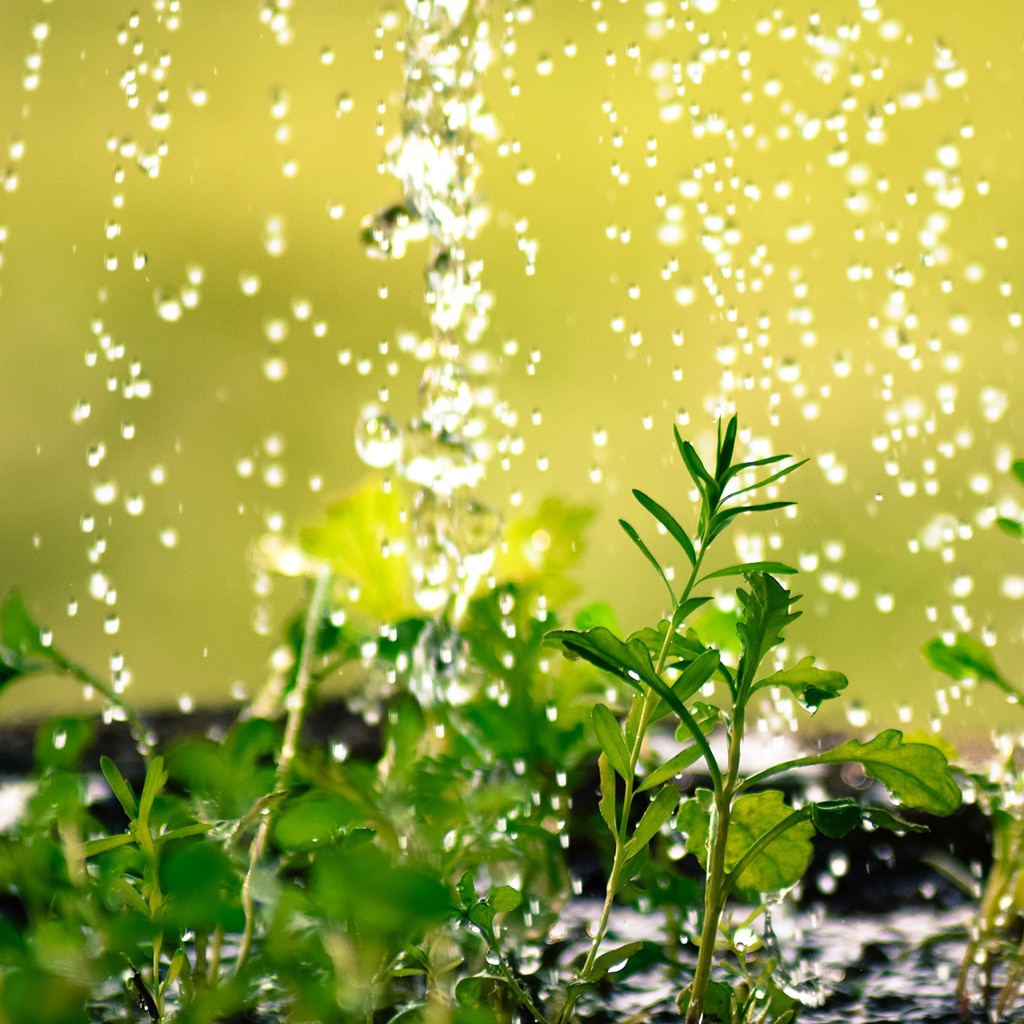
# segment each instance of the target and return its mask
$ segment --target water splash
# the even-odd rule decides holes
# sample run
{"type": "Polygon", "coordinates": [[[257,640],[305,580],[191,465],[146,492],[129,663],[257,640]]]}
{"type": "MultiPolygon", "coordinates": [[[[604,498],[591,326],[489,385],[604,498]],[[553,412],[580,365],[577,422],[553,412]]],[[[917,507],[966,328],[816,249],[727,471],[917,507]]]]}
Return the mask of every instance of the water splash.
{"type": "Polygon", "coordinates": [[[469,368],[470,354],[486,326],[489,301],[481,288],[482,261],[471,259],[466,248],[487,215],[476,194],[479,167],[474,150],[475,136],[493,134],[493,123],[485,111],[480,77],[492,58],[484,0],[409,0],[402,133],[388,146],[389,169],[403,185],[404,201],[389,205],[364,224],[363,241],[369,256],[382,259],[401,258],[410,242],[429,240],[424,298],[430,309],[431,339],[412,346],[425,365],[419,383],[419,413],[401,429],[376,403],[363,409],[356,426],[356,450],[367,464],[380,468],[392,465],[415,490],[412,506],[412,570],[416,600],[426,612],[439,612],[456,600],[455,617],[479,578],[490,568],[501,519],[470,496],[483,477],[488,451],[481,414],[494,397],[469,368]]]}

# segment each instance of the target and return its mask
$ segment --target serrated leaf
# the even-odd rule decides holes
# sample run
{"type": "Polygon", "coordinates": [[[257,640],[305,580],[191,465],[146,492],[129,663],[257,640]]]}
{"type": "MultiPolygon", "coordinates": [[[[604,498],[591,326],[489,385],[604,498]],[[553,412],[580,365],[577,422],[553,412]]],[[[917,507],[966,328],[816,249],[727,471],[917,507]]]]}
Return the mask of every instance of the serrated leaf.
{"type": "Polygon", "coordinates": [[[891,729],[884,731],[865,743],[853,740],[804,760],[804,763],[859,763],[867,775],[879,781],[901,805],[940,816],[950,814],[960,806],[962,799],[961,791],[951,773],[946,758],[936,747],[921,743],[906,743],[898,730],[891,729]]]}
{"type": "Polygon", "coordinates": [[[640,504],[657,519],[683,550],[692,567],[696,561],[696,554],[691,540],[685,530],[671,514],[660,504],[638,489],[634,489],[632,493],[640,504]]]}
{"type": "Polygon", "coordinates": [[[633,834],[625,845],[623,852],[624,859],[628,860],[640,853],[650,842],[675,811],[679,803],[680,792],[672,786],[666,786],[660,790],[645,810],[633,834]]]}
{"type": "Polygon", "coordinates": [[[743,617],[737,624],[737,630],[743,645],[740,675],[748,681],[752,679],[760,663],[770,650],[782,642],[784,629],[799,616],[801,612],[790,612],[790,605],[797,599],[771,576],[764,573],[753,573],[746,577],[750,590],[737,589],[737,596],[743,608],[743,617]]]}
{"type": "Polygon", "coordinates": [[[884,808],[876,806],[864,806],[852,798],[842,798],[828,801],[822,801],[811,805],[811,820],[819,832],[828,837],[836,839],[845,837],[852,830],[866,825],[876,828],[884,828],[899,834],[909,831],[928,832],[927,826],[905,821],[884,808]]]}
{"type": "MultiPolygon", "coordinates": [[[[794,885],[805,873],[813,852],[811,841],[815,830],[811,822],[806,820],[797,823],[768,845],[743,871],[737,882],[739,888],[763,893],[780,891],[794,885]]],[[[729,872],[760,837],[792,815],[795,811],[785,804],[783,794],[775,789],[741,795],[733,803],[725,855],[725,871],[729,872]]],[[[687,835],[686,849],[697,857],[707,872],[709,828],[714,795],[709,790],[699,789],[693,798],[683,802],[677,814],[677,827],[687,835]]]]}
{"type": "Polygon", "coordinates": [[[597,981],[604,977],[610,970],[618,965],[623,964],[643,948],[643,941],[634,941],[622,945],[601,954],[596,958],[586,976],[586,980],[597,981]]]}
{"type": "Polygon", "coordinates": [[[606,755],[602,753],[598,759],[600,790],[599,811],[608,828],[613,835],[617,835],[618,831],[616,817],[616,792],[615,775],[606,755]]]}
{"type": "Polygon", "coordinates": [[[630,756],[617,720],[614,715],[606,705],[599,703],[593,707],[592,718],[598,740],[612,768],[624,779],[631,778],[633,774],[630,765],[630,756]]]}
{"type": "Polygon", "coordinates": [[[813,714],[823,701],[837,697],[848,684],[847,676],[835,671],[814,668],[814,658],[808,655],[791,668],[778,671],[758,681],[754,689],[769,687],[783,687],[789,689],[805,708],[813,714]]]}

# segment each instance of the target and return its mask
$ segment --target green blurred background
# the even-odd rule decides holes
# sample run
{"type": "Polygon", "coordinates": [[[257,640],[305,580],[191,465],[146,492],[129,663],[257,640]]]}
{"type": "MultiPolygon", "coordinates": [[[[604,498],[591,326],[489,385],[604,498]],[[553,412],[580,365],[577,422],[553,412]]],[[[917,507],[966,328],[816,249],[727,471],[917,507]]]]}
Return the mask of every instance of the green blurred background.
{"type": "MultiPolygon", "coordinates": [[[[1019,492],[1006,470],[1024,451],[1020,389],[1024,4],[917,0],[760,4],[734,0],[669,3],[510,0],[492,5],[495,58],[484,84],[500,137],[480,144],[481,192],[491,218],[472,245],[495,305],[481,346],[494,355],[494,383],[519,421],[492,429],[523,448],[507,469],[492,462],[482,497],[508,512],[556,494],[599,509],[580,571],[580,600],[608,599],[627,630],[661,612],[660,584],[619,531],[617,517],[643,523],[628,491],[639,486],[675,509],[688,503],[670,432],[674,422],[706,451],[721,402],[733,403],[758,443],[812,460],[785,487],[800,509],[762,534],[736,533],[740,554],[799,562],[805,616],[791,632],[792,650],[844,671],[870,720],[983,736],[993,727],[1021,729],[996,694],[950,692],[918,654],[931,636],[965,627],[992,640],[1005,671],[1022,675],[1024,550],[989,526],[996,512],[1017,515],[1019,492]]],[[[269,528],[297,529],[364,474],[351,440],[359,409],[382,397],[399,423],[414,414],[420,366],[397,345],[401,332],[426,332],[422,243],[390,263],[370,260],[359,242],[362,219],[402,197],[384,165],[386,145],[401,128],[403,4],[158,0],[132,8],[106,0],[74,5],[2,0],[0,13],[0,475],[0,591],[16,584],[60,647],[100,670],[123,655],[139,705],[215,704],[260,686],[278,626],[299,595],[295,582],[266,582],[250,565],[254,541],[269,528]]],[[[76,706],[70,685],[44,677],[0,697],[3,719],[76,706]]]]}

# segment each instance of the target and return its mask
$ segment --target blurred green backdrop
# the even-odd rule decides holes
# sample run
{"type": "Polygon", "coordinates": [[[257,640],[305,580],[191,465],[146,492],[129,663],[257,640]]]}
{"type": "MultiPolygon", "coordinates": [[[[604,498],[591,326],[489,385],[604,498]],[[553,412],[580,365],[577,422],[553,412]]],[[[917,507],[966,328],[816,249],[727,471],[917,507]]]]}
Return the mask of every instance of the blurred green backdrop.
{"type": "MultiPolygon", "coordinates": [[[[472,247],[495,305],[482,346],[494,355],[496,385],[518,422],[492,429],[523,449],[507,468],[492,462],[482,496],[507,511],[557,493],[600,510],[580,572],[581,600],[609,599],[627,630],[660,611],[660,585],[616,525],[620,515],[641,522],[628,490],[638,486],[677,509],[688,501],[670,427],[707,446],[721,402],[733,403],[759,442],[812,460],[785,488],[800,510],[764,536],[737,535],[741,554],[800,563],[804,613],[793,643],[846,674],[873,721],[983,734],[1014,726],[996,695],[950,693],[922,662],[920,644],[943,630],[985,631],[1006,671],[1022,673],[1024,551],[989,526],[996,513],[1016,515],[1019,494],[1006,469],[1024,450],[1020,390],[1024,4],[909,0],[809,3],[504,1],[492,5],[494,56],[485,89],[500,135],[479,149],[489,221],[472,247]]],[[[99,669],[123,656],[139,704],[215,703],[260,685],[277,628],[298,594],[290,584],[267,585],[249,566],[253,542],[269,528],[296,529],[363,475],[351,441],[358,410],[382,396],[399,423],[415,412],[419,365],[397,345],[401,332],[425,332],[422,245],[388,264],[368,259],[359,239],[362,219],[402,197],[385,166],[385,145],[401,128],[403,4],[158,0],[132,8],[105,0],[77,6],[6,0],[0,6],[0,591],[17,584],[60,646],[99,669]]],[[[75,706],[69,686],[46,679],[2,697],[2,718],[75,706]]]]}

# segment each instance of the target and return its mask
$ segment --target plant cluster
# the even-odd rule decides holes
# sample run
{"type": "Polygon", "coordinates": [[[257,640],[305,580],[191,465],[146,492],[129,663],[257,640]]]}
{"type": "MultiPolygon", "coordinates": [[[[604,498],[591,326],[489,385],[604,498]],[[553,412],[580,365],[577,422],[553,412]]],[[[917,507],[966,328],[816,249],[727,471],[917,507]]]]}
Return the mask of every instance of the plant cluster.
{"type": "Polygon", "coordinates": [[[85,759],[95,723],[65,716],[42,724],[36,744],[36,775],[26,811],[0,838],[0,1024],[50,1024],[130,1018],[191,1022],[277,1020],[477,1024],[517,1020],[569,1024],[618,979],[655,964],[692,973],[679,983],[678,1007],[688,1021],[791,1021],[813,993],[783,965],[766,908],[799,882],[810,862],[814,833],[837,837],[858,828],[917,829],[887,804],[795,798],[778,786],[780,776],[806,767],[856,762],[905,808],[948,815],[962,798],[941,750],[890,730],[748,772],[741,757],[759,701],[789,695],[809,713],[843,693],[847,679],[806,659],[786,664],[784,641],[798,599],[778,580],[794,571],[776,561],[703,568],[712,543],[741,515],[771,512],[790,504],[773,499],[751,505],[753,493],[773,488],[799,465],[786,455],[738,462],[736,418],[721,426],[710,466],[676,432],[676,445],[700,506],[693,532],[646,493],[633,494],[686,559],[682,587],[630,524],[622,526],[669,591],[669,617],[622,638],[608,605],[587,605],[567,629],[556,611],[573,594],[569,576],[590,512],[549,499],[534,516],[509,525],[488,586],[434,618],[419,610],[411,594],[408,534],[399,494],[378,482],[361,489],[301,534],[288,562],[309,572],[308,601],[289,626],[269,687],[222,736],[190,736],[160,749],[119,696],[53,647],[14,592],[0,605],[0,688],[48,670],[73,676],[101,690],[138,737],[147,768],[134,784],[109,757],[100,760],[106,802],[85,759]],[[378,731],[379,749],[359,755],[306,742],[302,728],[329,680],[378,731]],[[700,619],[713,595],[700,589],[727,577],[737,579],[735,643],[713,643],[700,619]],[[596,870],[605,898],[586,941],[565,933],[563,909],[596,870]],[[661,915],[665,938],[623,943],[614,939],[616,902],[661,915]],[[592,816],[577,808],[595,776],[600,798],[592,816]]]}
{"type": "MultiPolygon", "coordinates": [[[[1000,1021],[1013,1009],[1024,983],[1024,771],[1017,745],[1011,736],[998,737],[998,760],[986,767],[958,766],[958,770],[991,824],[992,864],[982,884],[961,868],[946,861],[942,866],[974,896],[979,897],[978,911],[969,932],[956,989],[957,999],[963,1018],[970,1018],[973,991],[987,1018],[1000,1021]]],[[[992,684],[1005,694],[1010,704],[1024,704],[1024,692],[1000,670],[986,645],[970,635],[961,634],[949,641],[936,638],[924,646],[924,655],[931,666],[954,680],[992,684]]],[[[1013,538],[1024,541],[1024,523],[1001,516],[996,524],[1013,538]]],[[[1024,460],[1016,460],[1011,471],[1018,482],[1024,485],[1024,460]]]]}

